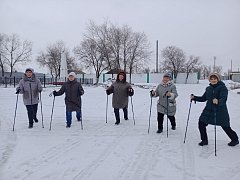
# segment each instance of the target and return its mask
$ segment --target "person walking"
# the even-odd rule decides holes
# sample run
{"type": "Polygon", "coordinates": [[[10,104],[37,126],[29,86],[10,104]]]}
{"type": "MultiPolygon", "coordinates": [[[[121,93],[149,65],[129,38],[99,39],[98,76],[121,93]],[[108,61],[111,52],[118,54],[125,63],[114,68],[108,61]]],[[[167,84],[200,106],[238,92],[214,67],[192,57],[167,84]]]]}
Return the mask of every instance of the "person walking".
{"type": "Polygon", "coordinates": [[[118,73],[116,80],[111,86],[106,89],[106,94],[109,95],[113,93],[112,100],[112,107],[114,108],[114,112],[116,121],[115,123],[117,126],[120,122],[120,118],[119,109],[123,109],[124,117],[125,120],[128,120],[128,96],[132,96],[134,95],[134,91],[130,84],[127,82],[126,81],[126,73],[122,71],[118,73]]]}
{"type": "Polygon", "coordinates": [[[27,68],[23,77],[20,81],[17,88],[16,89],[16,94],[21,93],[19,94],[23,94],[23,100],[24,104],[26,107],[28,116],[29,124],[28,128],[33,128],[34,121],[36,123],[38,123],[37,114],[38,105],[39,101],[39,92],[40,94],[42,90],[42,86],[40,80],[36,77],[33,69],[31,68],[27,68]]]}
{"type": "Polygon", "coordinates": [[[220,75],[217,73],[210,73],[209,78],[210,83],[209,85],[202,96],[198,96],[192,95],[190,96],[191,100],[199,102],[206,102],[206,106],[201,114],[199,119],[198,126],[201,138],[201,143],[200,141],[199,146],[209,145],[208,144],[208,138],[206,130],[206,126],[209,124],[214,125],[221,126],[222,128],[231,140],[232,141],[227,144],[230,146],[234,146],[240,143],[239,142],[238,136],[235,131],[232,130],[230,126],[230,119],[226,103],[228,95],[228,91],[225,85],[221,80],[220,75]]]}
{"type": "Polygon", "coordinates": [[[84,93],[84,91],[80,82],[77,82],[76,75],[73,71],[68,74],[68,78],[67,82],[64,83],[59,91],[53,91],[53,95],[56,96],[60,96],[64,94],[65,92],[65,96],[66,114],[66,128],[70,128],[72,123],[72,112],[75,111],[76,111],[76,116],[78,121],[81,121],[81,97],[84,93]]]}
{"type": "Polygon", "coordinates": [[[159,99],[157,105],[157,109],[158,115],[157,113],[158,128],[157,133],[162,133],[163,131],[163,127],[164,115],[167,115],[167,118],[170,120],[172,128],[170,129],[175,130],[176,130],[176,121],[175,117],[176,111],[176,99],[178,95],[176,88],[176,87],[170,79],[170,75],[168,74],[164,74],[162,80],[162,82],[157,86],[156,90],[151,90],[150,92],[150,96],[153,97],[159,97],[159,99]]]}

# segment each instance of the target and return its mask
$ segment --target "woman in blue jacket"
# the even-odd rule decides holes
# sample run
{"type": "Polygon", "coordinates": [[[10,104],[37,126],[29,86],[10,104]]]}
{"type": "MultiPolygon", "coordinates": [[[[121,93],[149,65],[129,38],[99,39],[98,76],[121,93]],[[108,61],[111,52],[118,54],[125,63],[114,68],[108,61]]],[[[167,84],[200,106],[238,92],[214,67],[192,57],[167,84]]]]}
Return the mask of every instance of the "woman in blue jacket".
{"type": "Polygon", "coordinates": [[[225,85],[221,80],[219,74],[215,73],[211,73],[209,77],[210,84],[206,89],[205,93],[201,96],[197,96],[191,95],[191,99],[195,101],[202,102],[203,102],[207,101],[206,105],[199,119],[199,121],[198,125],[202,141],[198,144],[201,146],[208,145],[208,139],[206,130],[206,126],[209,124],[221,126],[222,128],[232,141],[227,144],[230,146],[234,146],[238,144],[239,144],[238,136],[237,136],[236,132],[231,129],[230,124],[230,120],[226,103],[228,95],[228,91],[225,85]]]}

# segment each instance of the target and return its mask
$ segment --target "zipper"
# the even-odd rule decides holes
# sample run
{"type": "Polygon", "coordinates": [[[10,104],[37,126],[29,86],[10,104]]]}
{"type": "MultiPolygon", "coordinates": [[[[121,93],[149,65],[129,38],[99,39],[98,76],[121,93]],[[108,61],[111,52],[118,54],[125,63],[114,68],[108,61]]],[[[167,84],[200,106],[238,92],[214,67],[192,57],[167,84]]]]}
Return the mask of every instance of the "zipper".
{"type": "Polygon", "coordinates": [[[31,101],[31,106],[32,104],[32,93],[31,82],[29,83],[30,89],[31,101]]]}

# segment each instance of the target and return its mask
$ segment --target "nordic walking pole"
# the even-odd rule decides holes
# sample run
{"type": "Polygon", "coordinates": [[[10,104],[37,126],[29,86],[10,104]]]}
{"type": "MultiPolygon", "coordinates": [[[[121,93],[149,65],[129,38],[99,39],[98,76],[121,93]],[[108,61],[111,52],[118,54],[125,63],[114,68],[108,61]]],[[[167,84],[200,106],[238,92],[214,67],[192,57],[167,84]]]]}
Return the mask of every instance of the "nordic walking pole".
{"type": "Polygon", "coordinates": [[[169,100],[167,95],[165,94],[167,99],[166,103],[167,101],[167,139],[168,137],[168,104],[169,104],[168,100],[169,100]]]}
{"type": "Polygon", "coordinates": [[[108,96],[107,94],[106,105],[106,124],[107,122],[108,110],[108,96]]]}
{"type": "Polygon", "coordinates": [[[16,117],[17,107],[18,101],[19,93],[17,93],[16,105],[15,106],[15,111],[13,125],[13,132],[15,129],[15,121],[16,117]]]}
{"type": "Polygon", "coordinates": [[[216,105],[214,105],[214,120],[215,126],[214,124],[215,138],[215,156],[217,156],[216,149],[216,145],[217,147],[216,143],[217,145],[216,138],[217,140],[216,135],[216,105]]]}
{"type": "Polygon", "coordinates": [[[83,121],[82,116],[82,101],[80,102],[81,104],[80,110],[80,114],[81,118],[80,116],[81,120],[81,128],[83,131],[83,126],[82,119],[83,121]]]}
{"type": "Polygon", "coordinates": [[[131,97],[131,101],[132,111],[134,124],[135,126],[135,123],[134,112],[133,107],[132,96],[129,97],[131,97]]]}
{"type": "Polygon", "coordinates": [[[41,92],[40,93],[40,101],[41,109],[42,123],[42,128],[44,128],[43,117],[42,103],[41,92]]]}
{"type": "MultiPolygon", "coordinates": [[[[55,101],[55,97],[54,95],[53,102],[51,115],[50,126],[49,131],[51,131],[52,119],[54,106],[55,101]]],[[[49,94],[49,96],[50,96],[50,95],[49,94]]]]}
{"type": "Polygon", "coordinates": [[[192,101],[191,99],[190,104],[188,115],[186,128],[185,133],[184,140],[184,144],[186,140],[186,138],[187,131],[189,120],[190,114],[192,102],[192,101]]]}
{"type": "Polygon", "coordinates": [[[150,122],[151,116],[152,102],[152,95],[151,98],[150,107],[149,120],[148,129],[148,133],[149,135],[150,127],[150,122]]]}

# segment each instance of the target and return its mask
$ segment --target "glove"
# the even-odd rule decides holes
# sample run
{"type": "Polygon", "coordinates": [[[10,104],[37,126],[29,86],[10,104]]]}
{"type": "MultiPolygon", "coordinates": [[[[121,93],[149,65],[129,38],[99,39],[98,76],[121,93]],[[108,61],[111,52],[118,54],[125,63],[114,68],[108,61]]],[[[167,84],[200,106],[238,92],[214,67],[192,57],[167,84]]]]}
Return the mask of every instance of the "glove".
{"type": "Polygon", "coordinates": [[[150,91],[150,95],[151,97],[155,96],[155,91],[153,90],[150,91]]]}
{"type": "Polygon", "coordinates": [[[107,95],[110,95],[111,93],[109,89],[107,89],[106,92],[107,95]]]}
{"type": "Polygon", "coordinates": [[[54,89],[53,94],[55,97],[57,94],[57,93],[54,89]]]}
{"type": "Polygon", "coordinates": [[[21,88],[19,87],[17,87],[16,92],[16,94],[19,94],[21,90],[21,88]]]}
{"type": "Polygon", "coordinates": [[[195,101],[195,105],[196,103],[196,102],[194,94],[191,94],[190,97],[191,102],[194,101],[195,101]]]}
{"type": "Polygon", "coordinates": [[[129,96],[133,96],[134,94],[134,90],[131,88],[128,89],[128,94],[129,96]]]}
{"type": "Polygon", "coordinates": [[[218,99],[214,98],[213,100],[213,104],[217,105],[218,103],[218,99]]]}

